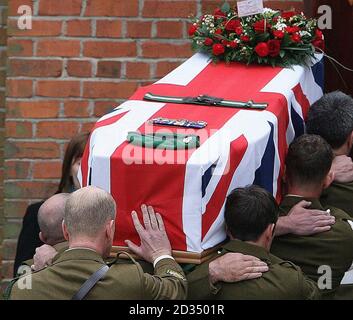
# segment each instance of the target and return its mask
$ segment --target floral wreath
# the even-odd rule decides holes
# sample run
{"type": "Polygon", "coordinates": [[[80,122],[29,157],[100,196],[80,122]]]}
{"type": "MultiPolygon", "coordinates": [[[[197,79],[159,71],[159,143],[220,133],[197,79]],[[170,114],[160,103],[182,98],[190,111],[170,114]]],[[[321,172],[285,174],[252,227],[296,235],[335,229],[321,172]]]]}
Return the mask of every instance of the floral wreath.
{"type": "Polygon", "coordinates": [[[254,63],[285,67],[290,67],[294,65],[306,65],[309,57],[313,57],[317,50],[324,51],[324,39],[322,31],[318,28],[316,19],[307,19],[303,13],[297,13],[292,11],[286,12],[281,12],[266,8],[262,14],[244,17],[239,17],[235,8],[231,8],[229,4],[225,3],[220,10],[218,7],[213,14],[206,14],[198,18],[194,18],[189,29],[189,35],[192,40],[192,46],[194,51],[203,52],[209,54],[215,62],[222,60],[229,62],[235,61],[250,64],[254,63]]]}

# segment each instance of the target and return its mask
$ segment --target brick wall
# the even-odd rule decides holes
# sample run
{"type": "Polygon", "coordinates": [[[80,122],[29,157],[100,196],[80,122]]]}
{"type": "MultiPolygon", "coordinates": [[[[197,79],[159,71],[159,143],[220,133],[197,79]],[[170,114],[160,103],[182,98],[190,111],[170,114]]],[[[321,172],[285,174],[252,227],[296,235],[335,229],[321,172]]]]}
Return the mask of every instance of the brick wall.
{"type": "Polygon", "coordinates": [[[2,275],[1,269],[2,255],[2,245],[4,225],[3,206],[3,190],[4,168],[3,170],[4,148],[3,150],[5,131],[4,127],[5,119],[5,92],[6,70],[6,36],[7,14],[7,0],[0,0],[0,280],[2,275]]]}
{"type": "MultiPolygon", "coordinates": [[[[21,219],[29,203],[48,197],[55,191],[60,173],[60,165],[68,139],[77,133],[89,130],[97,118],[129,97],[138,87],[160,78],[173,69],[192,54],[187,36],[189,16],[209,11],[220,5],[224,1],[179,0],[173,1],[149,0],[10,0],[9,5],[8,34],[8,62],[6,112],[5,176],[4,188],[5,194],[4,209],[3,278],[11,278],[17,237],[21,227],[21,219]],[[21,31],[17,26],[17,8],[25,3],[32,7],[34,17],[32,30],[21,31]]],[[[273,8],[302,8],[302,0],[296,1],[268,1],[273,8]]],[[[3,114],[3,92],[0,87],[0,115],[3,114]]],[[[0,66],[0,80],[3,72],[0,66]]]]}

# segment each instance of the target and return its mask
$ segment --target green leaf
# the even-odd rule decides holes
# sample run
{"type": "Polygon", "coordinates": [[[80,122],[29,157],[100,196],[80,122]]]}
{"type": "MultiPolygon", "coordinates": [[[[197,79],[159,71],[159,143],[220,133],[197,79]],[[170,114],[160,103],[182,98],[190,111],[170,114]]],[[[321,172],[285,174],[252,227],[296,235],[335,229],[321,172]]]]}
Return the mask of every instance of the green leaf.
{"type": "Polygon", "coordinates": [[[304,47],[282,47],[283,50],[287,50],[302,51],[310,51],[310,48],[304,47]]]}
{"type": "Polygon", "coordinates": [[[222,5],[221,10],[223,13],[228,13],[230,10],[231,9],[229,4],[230,3],[226,2],[222,5]]]}
{"type": "Polygon", "coordinates": [[[285,55],[285,51],[284,50],[280,50],[280,56],[282,59],[285,55]]]}
{"type": "Polygon", "coordinates": [[[255,36],[256,42],[265,42],[270,38],[270,34],[268,33],[259,33],[261,34],[256,34],[255,36]]]}
{"type": "Polygon", "coordinates": [[[291,36],[290,38],[289,34],[285,34],[283,39],[282,42],[282,46],[287,47],[291,42],[291,36]]]}
{"type": "Polygon", "coordinates": [[[207,27],[208,26],[204,25],[200,28],[201,33],[206,34],[208,33],[207,27]]]}

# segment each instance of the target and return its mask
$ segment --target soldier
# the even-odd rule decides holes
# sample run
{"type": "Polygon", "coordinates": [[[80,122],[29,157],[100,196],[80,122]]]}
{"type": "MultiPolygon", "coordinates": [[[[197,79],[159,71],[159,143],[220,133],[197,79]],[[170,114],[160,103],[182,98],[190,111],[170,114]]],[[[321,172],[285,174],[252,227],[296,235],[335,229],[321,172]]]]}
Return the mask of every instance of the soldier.
{"type": "Polygon", "coordinates": [[[290,260],[301,268],[305,274],[315,281],[321,283],[320,288],[324,298],[332,298],[342,279],[351,266],[353,259],[353,231],[349,221],[350,217],[343,211],[331,206],[323,206],[319,200],[323,190],[329,186],[333,179],[333,173],[331,169],[333,153],[328,143],[318,135],[303,135],[295,140],[290,146],[286,160],[286,178],[288,193],[284,198],[280,206],[282,215],[287,215],[293,206],[304,199],[312,202],[311,209],[328,210],[337,220],[329,231],[309,236],[287,235],[275,237],[271,250],[274,255],[286,260],[290,260]],[[324,272],[319,270],[327,265],[328,270],[324,269],[328,277],[321,277],[324,272]]]}
{"type": "Polygon", "coordinates": [[[115,217],[116,207],[113,198],[106,192],[95,187],[86,187],[71,193],[66,204],[63,225],[63,233],[69,244],[69,249],[54,258],[51,266],[31,274],[19,278],[13,285],[10,295],[11,299],[154,299],[182,299],[186,298],[187,283],[182,270],[172,257],[170,244],[166,234],[161,216],[150,207],[142,206],[144,228],[141,224],[136,212],[132,213],[133,222],[141,240],[141,246],[139,247],[129,241],[127,243],[132,251],[154,264],[154,275],[143,273],[141,266],[130,257],[132,263],[112,263],[109,267],[102,260],[110,255],[115,229],[115,217]],[[20,285],[24,277],[31,278],[31,290],[20,285]]]}
{"type": "MultiPolygon", "coordinates": [[[[188,299],[257,299],[318,299],[318,290],[314,282],[306,278],[299,268],[290,262],[282,260],[269,253],[279,212],[278,206],[272,195],[262,188],[255,186],[248,187],[236,189],[228,196],[225,207],[225,220],[230,240],[223,248],[219,254],[225,257],[225,253],[236,252],[257,257],[270,266],[267,273],[262,266],[258,268],[258,272],[263,273],[260,278],[234,283],[220,282],[216,285],[210,287],[208,279],[210,275],[208,268],[209,263],[205,263],[197,268],[187,276],[189,283],[188,299]]],[[[215,261],[223,258],[219,257],[215,261]]]]}
{"type": "MultiPolygon", "coordinates": [[[[68,248],[68,244],[65,239],[62,230],[62,222],[64,218],[65,205],[68,198],[69,194],[65,193],[60,193],[51,197],[43,203],[38,212],[38,222],[40,230],[39,237],[42,242],[48,246],[53,246],[54,251],[60,251],[68,248]]],[[[29,259],[31,260],[24,261],[19,268],[18,275],[22,275],[23,266],[28,266],[35,270],[35,265],[39,268],[44,267],[37,260],[35,264],[33,259],[29,259]]],[[[51,258],[45,262],[50,263],[51,258]]]]}
{"type": "Polygon", "coordinates": [[[307,133],[320,135],[329,143],[333,150],[334,155],[336,156],[334,162],[335,180],[322,194],[320,201],[325,205],[331,205],[341,209],[353,217],[353,165],[352,160],[349,156],[351,155],[353,140],[353,99],[349,96],[341,92],[337,91],[325,95],[310,107],[306,124],[307,128],[307,133]],[[336,172],[336,170],[343,170],[343,172],[336,172]]]}

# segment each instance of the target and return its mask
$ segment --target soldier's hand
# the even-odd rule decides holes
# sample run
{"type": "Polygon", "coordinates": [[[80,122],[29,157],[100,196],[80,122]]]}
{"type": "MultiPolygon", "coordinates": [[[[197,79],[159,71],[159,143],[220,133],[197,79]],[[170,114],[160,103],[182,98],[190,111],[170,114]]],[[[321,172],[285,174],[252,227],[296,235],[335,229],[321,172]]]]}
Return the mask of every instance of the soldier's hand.
{"type": "Polygon", "coordinates": [[[332,165],[332,169],[334,173],[334,181],[342,183],[346,183],[351,182],[353,181],[353,163],[352,158],[345,155],[340,155],[342,156],[336,156],[333,161],[332,165]]]}
{"type": "Polygon", "coordinates": [[[138,255],[147,261],[153,263],[155,259],[163,255],[171,255],[171,246],[167,235],[165,229],[163,221],[161,216],[159,213],[155,213],[153,207],[144,205],[142,205],[141,208],[144,224],[144,228],[141,224],[137,215],[137,212],[133,211],[132,216],[133,222],[142,244],[138,246],[129,240],[125,241],[131,251],[138,255]]]}
{"type": "Polygon", "coordinates": [[[255,257],[238,253],[228,253],[210,262],[209,267],[209,275],[211,283],[214,284],[219,281],[228,282],[237,282],[245,280],[258,278],[262,276],[263,273],[268,271],[269,269],[266,263],[255,257]]]}
{"type": "Polygon", "coordinates": [[[330,212],[318,210],[307,209],[312,203],[304,200],[303,200],[292,208],[287,216],[279,218],[275,233],[276,237],[277,236],[290,233],[302,236],[307,236],[331,230],[331,226],[335,223],[335,217],[331,216],[330,212]]]}
{"type": "Polygon", "coordinates": [[[34,262],[34,263],[31,267],[32,270],[36,271],[44,268],[51,264],[52,260],[58,252],[51,246],[45,244],[40,247],[36,248],[35,254],[33,258],[34,262]]]}

